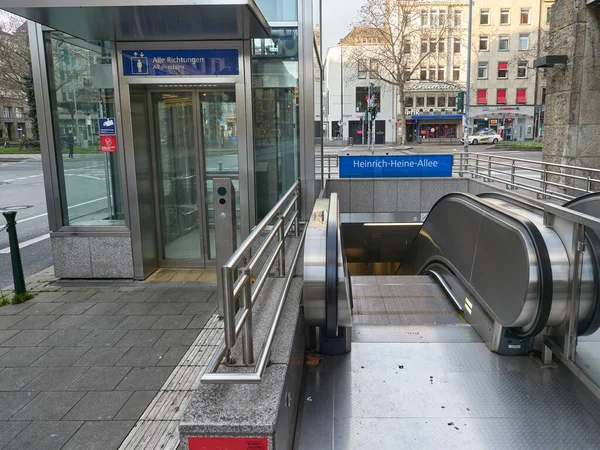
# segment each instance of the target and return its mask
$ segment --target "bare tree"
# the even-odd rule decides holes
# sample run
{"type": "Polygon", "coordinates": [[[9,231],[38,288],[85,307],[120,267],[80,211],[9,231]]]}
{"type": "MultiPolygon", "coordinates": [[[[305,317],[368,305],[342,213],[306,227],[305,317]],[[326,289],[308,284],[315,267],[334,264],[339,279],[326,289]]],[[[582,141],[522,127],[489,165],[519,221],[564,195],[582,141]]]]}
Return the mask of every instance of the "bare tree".
{"type": "MultiPolygon", "coordinates": [[[[448,67],[446,46],[450,42],[448,38],[454,31],[455,18],[454,13],[455,9],[447,4],[438,6],[432,3],[424,3],[417,0],[367,0],[360,10],[352,32],[341,42],[350,49],[346,51],[352,65],[356,67],[359,75],[366,71],[374,77],[392,86],[396,86],[400,108],[400,144],[404,145],[406,137],[405,88],[408,82],[415,79],[428,80],[427,76],[421,77],[420,68],[431,65],[448,67]]],[[[456,84],[437,79],[436,82],[455,86],[456,84]]]]}
{"type": "Polygon", "coordinates": [[[27,88],[25,78],[31,73],[30,66],[29,46],[27,30],[22,19],[11,14],[5,14],[0,21],[0,56],[0,85],[4,91],[13,91],[25,97],[27,88]]]}

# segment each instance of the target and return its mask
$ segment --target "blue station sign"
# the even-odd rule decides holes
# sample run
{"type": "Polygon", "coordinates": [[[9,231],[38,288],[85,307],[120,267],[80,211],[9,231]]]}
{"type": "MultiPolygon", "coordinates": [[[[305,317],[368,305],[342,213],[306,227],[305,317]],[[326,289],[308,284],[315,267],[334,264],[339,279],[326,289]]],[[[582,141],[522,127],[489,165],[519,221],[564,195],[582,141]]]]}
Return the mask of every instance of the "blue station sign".
{"type": "Polygon", "coordinates": [[[381,178],[412,177],[452,177],[453,154],[445,154],[443,155],[411,155],[385,156],[371,155],[339,156],[339,178],[381,178]]]}
{"type": "Polygon", "coordinates": [[[238,49],[186,50],[127,50],[122,52],[123,66],[123,75],[128,76],[161,76],[238,75],[239,71],[238,49]]]}

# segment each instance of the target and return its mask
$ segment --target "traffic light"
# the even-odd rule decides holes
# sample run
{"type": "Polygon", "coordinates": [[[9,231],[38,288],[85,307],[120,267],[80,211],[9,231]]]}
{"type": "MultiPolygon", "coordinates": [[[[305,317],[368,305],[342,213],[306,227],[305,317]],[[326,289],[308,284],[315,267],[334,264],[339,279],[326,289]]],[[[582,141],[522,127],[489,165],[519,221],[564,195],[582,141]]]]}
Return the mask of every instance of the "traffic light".
{"type": "Polygon", "coordinates": [[[375,120],[376,118],[377,112],[378,114],[378,108],[376,104],[372,109],[371,112],[371,120],[375,120]]]}
{"type": "Polygon", "coordinates": [[[462,91],[458,93],[456,97],[456,109],[458,113],[463,113],[464,111],[464,105],[465,93],[466,92],[462,91]]]}

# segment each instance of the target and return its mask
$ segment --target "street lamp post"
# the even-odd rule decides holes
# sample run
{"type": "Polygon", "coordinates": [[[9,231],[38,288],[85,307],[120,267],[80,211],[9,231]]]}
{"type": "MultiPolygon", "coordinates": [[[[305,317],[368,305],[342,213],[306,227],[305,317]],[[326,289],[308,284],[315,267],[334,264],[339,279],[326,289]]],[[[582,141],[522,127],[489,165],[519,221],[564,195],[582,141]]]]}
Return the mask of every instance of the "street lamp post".
{"type": "Polygon", "coordinates": [[[473,0],[469,0],[468,28],[467,57],[466,91],[465,96],[465,100],[463,120],[463,139],[464,145],[463,149],[464,153],[468,153],[469,150],[468,137],[469,115],[470,111],[470,93],[471,85],[470,81],[471,77],[471,55],[472,51],[471,47],[472,43],[472,22],[473,4],[473,0]]]}

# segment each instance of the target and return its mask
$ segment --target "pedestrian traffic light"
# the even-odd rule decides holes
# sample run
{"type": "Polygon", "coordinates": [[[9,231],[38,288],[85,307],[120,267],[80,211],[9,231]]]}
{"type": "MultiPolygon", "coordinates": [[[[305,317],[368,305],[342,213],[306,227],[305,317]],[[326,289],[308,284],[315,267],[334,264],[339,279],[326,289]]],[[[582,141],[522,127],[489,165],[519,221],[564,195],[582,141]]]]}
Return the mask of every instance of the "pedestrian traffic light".
{"type": "Polygon", "coordinates": [[[378,112],[378,108],[376,104],[372,109],[371,112],[371,120],[375,120],[376,116],[378,112]]]}
{"type": "Polygon", "coordinates": [[[456,109],[458,113],[463,113],[464,111],[464,106],[465,92],[461,91],[460,93],[459,91],[456,97],[456,109]]]}

